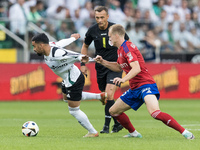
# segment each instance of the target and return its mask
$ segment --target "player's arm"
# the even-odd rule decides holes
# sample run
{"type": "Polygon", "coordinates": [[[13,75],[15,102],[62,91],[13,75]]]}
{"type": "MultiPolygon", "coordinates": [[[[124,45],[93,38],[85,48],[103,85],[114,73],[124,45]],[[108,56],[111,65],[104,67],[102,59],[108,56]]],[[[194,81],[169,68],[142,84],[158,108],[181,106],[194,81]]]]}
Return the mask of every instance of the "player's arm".
{"type": "Polygon", "coordinates": [[[81,54],[86,55],[87,55],[89,45],[86,45],[84,42],[81,49],[81,54]]]}
{"type": "Polygon", "coordinates": [[[130,79],[134,78],[137,74],[141,72],[141,69],[138,61],[135,61],[130,63],[131,68],[132,68],[126,76],[122,78],[116,77],[118,78],[114,78],[113,83],[117,84],[115,85],[122,83],[123,83],[130,80],[130,79]]]}
{"type": "MultiPolygon", "coordinates": [[[[84,42],[81,49],[81,54],[88,56],[87,55],[89,45],[86,45],[84,42]]],[[[80,69],[83,74],[87,77],[87,69],[84,62],[82,60],[80,69]]]]}
{"type": "Polygon", "coordinates": [[[57,46],[64,47],[68,46],[70,44],[80,38],[80,34],[79,34],[75,33],[77,34],[72,34],[70,38],[66,39],[63,39],[57,42],[56,43],[57,46]]]}
{"type": "Polygon", "coordinates": [[[130,79],[134,78],[137,74],[141,72],[141,69],[138,61],[133,61],[135,62],[132,62],[129,64],[131,67],[132,68],[127,75],[122,78],[123,82],[129,81],[130,79]]]}
{"type": "Polygon", "coordinates": [[[115,72],[121,72],[122,70],[121,66],[116,62],[111,62],[104,60],[101,56],[97,55],[95,59],[94,57],[94,59],[96,62],[101,64],[111,70],[115,72]]]}

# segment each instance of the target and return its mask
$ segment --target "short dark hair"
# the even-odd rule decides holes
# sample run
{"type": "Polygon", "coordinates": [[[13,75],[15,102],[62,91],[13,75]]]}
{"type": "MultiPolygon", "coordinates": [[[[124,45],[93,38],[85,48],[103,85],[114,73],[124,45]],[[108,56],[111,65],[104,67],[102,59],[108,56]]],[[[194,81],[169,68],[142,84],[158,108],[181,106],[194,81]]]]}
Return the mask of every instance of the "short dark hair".
{"type": "Polygon", "coordinates": [[[49,44],[49,40],[47,36],[43,33],[42,33],[35,35],[32,39],[32,41],[35,41],[35,43],[40,43],[41,42],[47,44],[49,44]]]}
{"type": "Polygon", "coordinates": [[[104,10],[104,12],[105,10],[108,15],[108,8],[104,6],[98,6],[93,10],[99,12],[100,12],[104,10]]]}

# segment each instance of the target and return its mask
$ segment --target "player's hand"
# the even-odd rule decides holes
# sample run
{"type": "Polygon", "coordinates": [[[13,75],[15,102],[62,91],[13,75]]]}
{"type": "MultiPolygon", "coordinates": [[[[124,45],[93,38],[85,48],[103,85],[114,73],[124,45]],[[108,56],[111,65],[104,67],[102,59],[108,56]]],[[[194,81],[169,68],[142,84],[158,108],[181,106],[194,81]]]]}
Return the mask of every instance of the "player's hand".
{"type": "Polygon", "coordinates": [[[71,35],[72,38],[73,36],[76,40],[80,38],[80,34],[76,33],[75,33],[71,35]]]}
{"type": "Polygon", "coordinates": [[[125,82],[122,78],[116,77],[115,79],[114,77],[113,83],[116,85],[120,85],[120,84],[125,82]]]}
{"type": "Polygon", "coordinates": [[[86,63],[89,61],[89,57],[85,55],[83,56],[82,57],[81,62],[86,63]]]}
{"type": "Polygon", "coordinates": [[[85,66],[81,66],[80,69],[83,74],[87,77],[87,67],[85,66]]]}
{"type": "Polygon", "coordinates": [[[103,61],[103,60],[102,56],[97,55],[95,59],[94,57],[94,59],[96,62],[101,64],[103,61]]]}

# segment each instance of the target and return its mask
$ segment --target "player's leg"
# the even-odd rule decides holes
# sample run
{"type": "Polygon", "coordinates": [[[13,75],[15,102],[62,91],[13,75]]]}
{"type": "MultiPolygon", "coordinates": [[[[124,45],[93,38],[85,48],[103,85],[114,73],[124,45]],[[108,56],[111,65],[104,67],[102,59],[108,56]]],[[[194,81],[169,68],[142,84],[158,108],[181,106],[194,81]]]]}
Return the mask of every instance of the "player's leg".
{"type": "Polygon", "coordinates": [[[125,103],[125,102],[120,99],[122,98],[118,98],[114,105],[111,107],[109,111],[112,116],[125,128],[129,131],[129,134],[124,136],[125,137],[136,137],[140,138],[143,136],[139,133],[138,133],[130,121],[129,117],[128,117],[124,112],[130,109],[131,109],[131,107],[125,103]]]}
{"type": "Polygon", "coordinates": [[[82,96],[82,92],[84,84],[84,76],[81,74],[79,78],[77,80],[75,84],[68,88],[62,87],[62,90],[64,94],[63,100],[67,100],[68,104],[69,112],[72,116],[76,118],[80,124],[82,126],[86,129],[88,130],[88,134],[87,134],[83,137],[97,137],[98,135],[98,133],[94,128],[90,122],[87,116],[84,112],[80,110],[80,101],[82,96]]]}
{"type": "MultiPolygon", "coordinates": [[[[111,116],[109,112],[109,110],[114,103],[115,103],[114,99],[114,95],[117,88],[117,86],[113,84],[108,83],[106,86],[106,90],[105,91],[107,94],[107,102],[105,106],[105,111],[106,117],[111,118],[111,116]]],[[[123,130],[123,126],[114,118],[113,117],[114,123],[111,133],[115,133],[120,131],[122,128],[123,130]]],[[[110,118],[107,122],[108,124],[108,128],[110,123],[110,118]]]]}
{"type": "MultiPolygon", "coordinates": [[[[103,103],[107,100],[105,100],[107,97],[107,93],[104,92],[100,93],[94,93],[86,92],[82,92],[82,95],[81,100],[89,100],[96,99],[102,102],[103,103]]],[[[66,94],[63,93],[63,101],[67,102],[67,99],[66,94]]],[[[65,89],[64,80],[63,82],[62,80],[62,89],[66,90],[65,89]]]]}
{"type": "MultiPolygon", "coordinates": [[[[109,133],[109,127],[111,119],[111,117],[108,110],[106,106],[107,106],[107,100],[106,98],[106,103],[104,102],[101,104],[105,105],[104,114],[105,112],[105,120],[103,128],[100,132],[101,133],[109,133]]],[[[99,77],[97,72],[97,80],[98,86],[100,91],[103,92],[105,91],[107,93],[107,97],[108,95],[108,94],[105,90],[106,86],[106,78],[107,74],[103,75],[105,76],[101,76],[99,77]]]]}
{"type": "MultiPolygon", "coordinates": [[[[107,73],[106,82],[107,83],[106,86],[105,92],[108,94],[107,101],[105,108],[105,112],[110,116],[112,115],[109,114],[109,110],[111,106],[115,103],[114,99],[114,95],[116,91],[117,87],[117,86],[121,86],[119,85],[116,86],[113,82],[114,78],[118,77],[122,77],[122,72],[116,72],[110,71],[107,73]]],[[[111,133],[115,133],[118,132],[123,129],[123,126],[114,118],[113,117],[114,123],[114,125],[113,125],[111,133]]]]}
{"type": "Polygon", "coordinates": [[[82,96],[81,100],[91,100],[96,99],[102,102],[103,104],[105,102],[107,97],[107,93],[104,92],[100,93],[94,93],[86,92],[82,92],[82,96]]]}
{"type": "Polygon", "coordinates": [[[144,98],[144,100],[146,104],[148,112],[150,113],[152,117],[156,119],[161,121],[168,126],[176,130],[182,134],[182,135],[188,139],[192,139],[194,138],[193,134],[183,128],[173,117],[166,113],[160,111],[159,104],[156,96],[154,95],[146,95],[144,98]]]}
{"type": "Polygon", "coordinates": [[[73,117],[75,117],[82,127],[83,127],[88,130],[88,134],[87,134],[83,137],[97,137],[98,135],[98,133],[94,128],[90,122],[86,114],[81,110],[80,109],[80,101],[74,101],[68,100],[68,104],[69,112],[73,117]]]}

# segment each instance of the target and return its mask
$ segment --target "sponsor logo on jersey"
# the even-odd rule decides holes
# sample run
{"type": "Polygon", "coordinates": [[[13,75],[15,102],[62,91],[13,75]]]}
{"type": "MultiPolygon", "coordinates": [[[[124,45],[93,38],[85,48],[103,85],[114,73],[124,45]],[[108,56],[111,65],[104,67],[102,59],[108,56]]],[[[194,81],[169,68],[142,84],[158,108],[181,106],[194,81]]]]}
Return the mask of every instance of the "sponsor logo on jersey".
{"type": "Polygon", "coordinates": [[[67,97],[70,98],[70,94],[67,94],[67,97]]]}
{"type": "Polygon", "coordinates": [[[54,69],[59,69],[59,68],[69,65],[66,63],[64,64],[63,64],[60,66],[54,66],[54,65],[51,67],[49,68],[54,69]]]}
{"type": "Polygon", "coordinates": [[[107,33],[103,33],[100,35],[107,35],[107,33]]]}
{"type": "Polygon", "coordinates": [[[120,64],[121,68],[129,67],[128,66],[128,64],[126,63],[122,63],[124,64],[120,64]]]}

